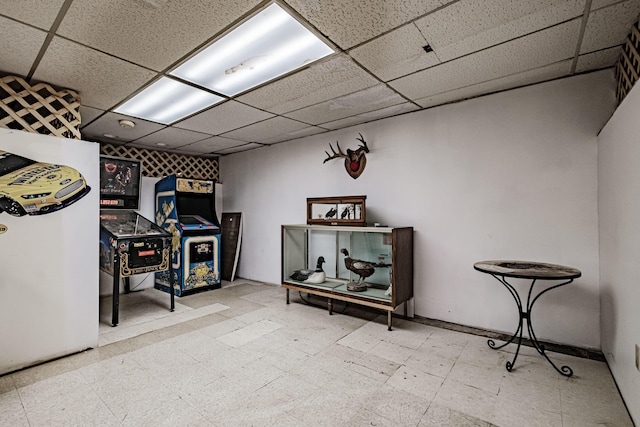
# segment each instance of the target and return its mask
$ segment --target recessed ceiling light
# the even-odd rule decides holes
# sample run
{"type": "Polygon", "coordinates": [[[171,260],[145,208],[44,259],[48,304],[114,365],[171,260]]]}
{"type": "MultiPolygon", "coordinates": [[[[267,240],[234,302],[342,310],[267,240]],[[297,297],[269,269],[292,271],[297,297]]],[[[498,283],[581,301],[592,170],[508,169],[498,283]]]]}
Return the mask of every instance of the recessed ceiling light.
{"type": "Polygon", "coordinates": [[[167,77],[163,77],[114,110],[117,113],[140,118],[163,124],[170,124],[194,113],[224,100],[224,98],[206,91],[201,90],[167,77]]]}
{"type": "Polygon", "coordinates": [[[233,96],[334,53],[334,50],[277,4],[274,3],[255,15],[175,69],[169,74],[203,87],[228,96],[233,96]]]}

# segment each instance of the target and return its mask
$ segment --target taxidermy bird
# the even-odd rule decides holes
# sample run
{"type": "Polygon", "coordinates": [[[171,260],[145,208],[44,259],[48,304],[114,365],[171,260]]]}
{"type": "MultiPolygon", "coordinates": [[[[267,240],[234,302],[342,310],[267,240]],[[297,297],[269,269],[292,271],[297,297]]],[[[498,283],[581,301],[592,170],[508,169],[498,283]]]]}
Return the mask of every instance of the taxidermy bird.
{"type": "Polygon", "coordinates": [[[325,214],[325,218],[331,218],[335,216],[337,212],[338,211],[334,208],[332,208],[325,214]]]}
{"type": "MultiPolygon", "coordinates": [[[[307,269],[302,269],[294,271],[290,278],[297,281],[306,281],[314,276],[313,280],[319,280],[321,275],[327,277],[326,276],[322,268],[322,264],[326,262],[323,256],[320,256],[317,261],[317,265],[315,270],[307,269]]],[[[309,283],[320,283],[324,282],[324,277],[322,277],[322,281],[306,282],[309,283]]]]}
{"type": "Polygon", "coordinates": [[[322,268],[322,263],[326,262],[321,255],[318,259],[317,266],[315,270],[307,279],[302,282],[306,283],[315,284],[324,283],[326,279],[326,274],[322,268]]]}
{"type": "Polygon", "coordinates": [[[341,214],[341,219],[346,219],[350,212],[350,210],[349,206],[346,206],[343,210],[341,214]]]}
{"type": "Polygon", "coordinates": [[[339,251],[345,255],[344,263],[347,269],[351,271],[360,276],[358,283],[362,283],[364,279],[372,275],[375,271],[375,267],[387,267],[391,264],[375,263],[351,258],[347,249],[343,248],[339,251]]]}

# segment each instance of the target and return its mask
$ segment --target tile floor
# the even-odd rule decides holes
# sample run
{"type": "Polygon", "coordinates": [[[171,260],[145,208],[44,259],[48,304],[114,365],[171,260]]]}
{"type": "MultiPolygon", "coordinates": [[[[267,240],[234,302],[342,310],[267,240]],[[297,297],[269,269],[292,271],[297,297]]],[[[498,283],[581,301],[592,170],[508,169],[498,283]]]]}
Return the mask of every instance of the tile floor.
{"type": "Polygon", "coordinates": [[[399,426],[629,426],[633,425],[605,363],[554,353],[550,357],[573,368],[575,377],[567,379],[556,373],[546,361],[529,348],[523,349],[511,374],[505,370],[505,363],[512,355],[512,344],[504,352],[488,349],[485,338],[394,318],[394,331],[386,331],[386,315],[349,306],[344,314],[329,315],[324,309],[304,304],[293,292],[290,305],[285,305],[285,290],[275,286],[237,280],[216,290],[177,299],[177,311],[168,313],[168,295],[152,289],[123,296],[121,303],[121,323],[116,329],[108,326],[108,315],[102,314],[101,347],[0,377],[0,426],[399,426]]]}

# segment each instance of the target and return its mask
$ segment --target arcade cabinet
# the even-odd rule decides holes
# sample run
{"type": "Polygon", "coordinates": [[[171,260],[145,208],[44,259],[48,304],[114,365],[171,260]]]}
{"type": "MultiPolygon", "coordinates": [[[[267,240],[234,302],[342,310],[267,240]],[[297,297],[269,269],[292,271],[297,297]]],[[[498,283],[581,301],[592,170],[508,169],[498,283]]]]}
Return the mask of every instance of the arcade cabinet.
{"type": "MultiPolygon", "coordinates": [[[[182,296],[201,291],[221,288],[220,265],[221,261],[220,244],[220,225],[215,212],[215,192],[214,181],[179,177],[171,174],[156,183],[156,223],[172,235],[172,254],[175,295],[182,296]]],[[[169,272],[156,273],[155,287],[169,293],[169,272]]]]}
{"type": "MultiPolygon", "coordinates": [[[[100,269],[113,276],[112,326],[117,326],[119,321],[119,294],[121,277],[125,280],[124,288],[126,293],[130,292],[129,277],[132,275],[167,270],[171,270],[170,254],[171,248],[171,235],[151,221],[134,211],[139,208],[142,161],[105,156],[100,156],[100,269]]],[[[170,304],[170,311],[174,311],[174,299],[171,293],[170,304]]]]}

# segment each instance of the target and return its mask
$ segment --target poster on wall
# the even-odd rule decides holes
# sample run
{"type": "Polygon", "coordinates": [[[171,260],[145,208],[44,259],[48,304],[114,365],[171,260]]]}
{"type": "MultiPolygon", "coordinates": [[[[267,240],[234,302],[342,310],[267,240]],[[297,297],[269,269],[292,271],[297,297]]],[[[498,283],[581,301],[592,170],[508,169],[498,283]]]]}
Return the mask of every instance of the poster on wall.
{"type": "Polygon", "coordinates": [[[43,162],[25,157],[0,149],[0,213],[5,212],[13,216],[36,215],[50,213],[64,208],[81,199],[91,190],[82,174],[77,170],[68,166],[43,162]]]}

